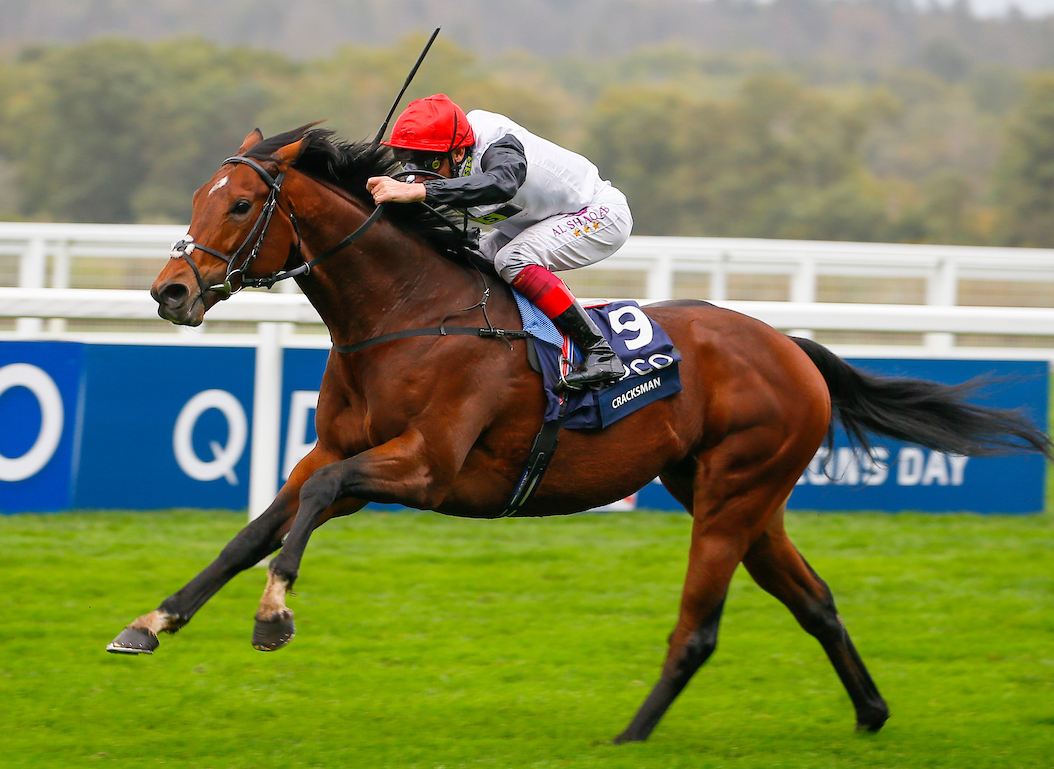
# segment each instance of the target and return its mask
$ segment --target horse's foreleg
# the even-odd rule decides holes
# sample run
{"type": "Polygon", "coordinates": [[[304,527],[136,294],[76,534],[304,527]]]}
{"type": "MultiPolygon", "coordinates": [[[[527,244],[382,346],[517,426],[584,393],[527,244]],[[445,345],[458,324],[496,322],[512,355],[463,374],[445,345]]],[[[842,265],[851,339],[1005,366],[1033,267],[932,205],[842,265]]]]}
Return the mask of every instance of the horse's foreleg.
{"type": "Polygon", "coordinates": [[[284,646],[291,641],[295,634],[294,612],[286,606],[286,596],[290,592],[299,570],[299,564],[311,532],[316,528],[332,518],[352,514],[362,508],[367,502],[357,499],[342,499],[320,508],[315,504],[306,504],[302,493],[299,511],[280,553],[268,567],[267,583],[256,614],[252,640],[253,647],[261,651],[273,651],[284,646]]]}
{"type": "Polygon", "coordinates": [[[418,488],[423,500],[427,499],[426,489],[431,488],[434,475],[429,472],[421,457],[424,440],[419,434],[410,432],[394,440],[345,460],[332,463],[314,472],[301,489],[298,513],[281,551],[271,562],[268,572],[268,581],[255,618],[253,646],[262,651],[273,651],[287,644],[295,634],[293,613],[286,605],[286,598],[299,574],[301,560],[312,532],[329,518],[354,512],[366,504],[362,497],[381,501],[391,498],[413,499],[418,488]]]}
{"type": "Polygon", "coordinates": [[[651,692],[628,727],[615,739],[616,743],[645,740],[693,675],[715,650],[719,623],[729,584],[745,548],[736,536],[727,536],[703,531],[697,519],[694,525],[688,572],[682,597],[678,623],[669,640],[669,648],[660,679],[651,692]]]}
{"type": "Polygon", "coordinates": [[[783,527],[782,511],[773,520],[764,535],[751,546],[744,558],[744,565],[759,585],[786,605],[802,627],[819,641],[831,661],[855,708],[858,730],[877,732],[889,718],[889,711],[852,642],[835,606],[832,595],[826,584],[811,568],[789,540],[783,527]]]}
{"type": "Polygon", "coordinates": [[[286,527],[296,510],[296,489],[285,488],[266,511],[239,532],[212,563],[180,590],[163,601],[159,608],[138,618],[126,627],[107,648],[109,652],[132,654],[150,654],[159,645],[158,636],[161,632],[174,633],[186,624],[201,606],[238,573],[253,566],[279,547],[286,527]]]}
{"type": "Polygon", "coordinates": [[[158,635],[163,632],[174,633],[185,625],[200,608],[234,576],[258,563],[279,548],[297,510],[298,498],[301,487],[315,469],[333,458],[317,447],[299,463],[268,509],[239,532],[212,563],[180,590],[163,601],[159,608],[138,618],[125,628],[107,648],[109,652],[131,654],[150,654],[159,646],[158,635]]]}
{"type": "Polygon", "coordinates": [[[316,446],[294,469],[289,482],[296,481],[297,499],[295,505],[295,517],[287,527],[282,552],[269,564],[266,588],[255,616],[252,643],[255,648],[262,651],[272,651],[286,645],[295,635],[293,612],[286,605],[286,596],[295,580],[301,558],[311,532],[331,518],[354,513],[365,505],[365,501],[348,498],[338,501],[340,495],[322,481],[333,476],[334,470],[344,464],[333,455],[316,446]]]}

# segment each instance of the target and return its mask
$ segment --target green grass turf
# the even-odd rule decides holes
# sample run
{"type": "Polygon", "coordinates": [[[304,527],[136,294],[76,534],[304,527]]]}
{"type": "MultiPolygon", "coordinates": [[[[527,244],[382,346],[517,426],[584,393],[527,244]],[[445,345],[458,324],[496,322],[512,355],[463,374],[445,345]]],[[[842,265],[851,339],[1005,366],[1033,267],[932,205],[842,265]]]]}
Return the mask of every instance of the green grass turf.
{"type": "Polygon", "coordinates": [[[785,609],[738,572],[724,614],[718,649],[645,744],[614,746],[606,743],[626,725],[657,677],[685,569],[689,520],[681,514],[586,514],[563,519],[475,522],[414,513],[365,513],[325,525],[311,540],[291,607],[297,612],[298,636],[288,648],[266,655],[250,648],[252,617],[266,575],[256,568],[237,578],[152,657],[109,656],[103,647],[132,618],[151,609],[204,566],[244,522],[242,514],[175,512],[1,517],[0,723],[3,727],[2,766],[41,768],[122,765],[249,769],[256,767],[506,767],[640,769],[731,767],[1050,767],[1054,762],[1054,518],[801,513],[787,516],[792,538],[835,593],[843,618],[894,715],[880,735],[855,735],[852,707],[818,644],[799,629],[785,609]]]}

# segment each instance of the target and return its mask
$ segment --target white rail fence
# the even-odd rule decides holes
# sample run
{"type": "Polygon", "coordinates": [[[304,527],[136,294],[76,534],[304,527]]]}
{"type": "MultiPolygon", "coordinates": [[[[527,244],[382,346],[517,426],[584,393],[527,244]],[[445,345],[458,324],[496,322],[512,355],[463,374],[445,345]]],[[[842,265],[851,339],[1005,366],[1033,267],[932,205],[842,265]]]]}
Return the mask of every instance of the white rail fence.
{"type": "MultiPolygon", "coordinates": [[[[1054,337],[1054,308],[978,307],[844,303],[809,303],[724,300],[715,304],[759,319],[779,329],[874,331],[1054,337]]],[[[0,317],[30,319],[158,320],[157,305],[146,291],[98,289],[0,288],[0,317]]],[[[208,314],[212,322],[320,324],[321,320],[304,295],[247,291],[214,306],[208,314]]],[[[188,330],[183,335],[105,335],[109,339],[162,341],[184,343],[188,337],[210,344],[209,335],[188,330]]],[[[285,346],[327,346],[329,341],[302,334],[286,334],[285,346]]],[[[245,344],[241,336],[216,334],[213,343],[245,344]]],[[[1014,354],[1036,352],[1038,357],[1054,359],[1054,349],[1013,350],[1014,354]]],[[[5,335],[0,338],[48,338],[52,335],[42,330],[34,334],[5,335]]],[[[94,334],[63,334],[68,337],[91,338],[94,334]]],[[[973,348],[954,352],[972,353],[973,348]]]]}
{"type": "MultiPolygon", "coordinates": [[[[722,238],[699,238],[634,236],[618,253],[595,268],[648,272],[642,300],[657,301],[673,297],[676,274],[704,273],[710,276],[710,300],[728,299],[728,275],[735,273],[782,275],[791,278],[789,301],[811,302],[817,299],[817,280],[822,276],[916,278],[926,281],[925,304],[957,305],[957,283],[963,279],[1054,283],[1054,249],[1031,249],[722,238]]],[[[71,266],[80,259],[149,260],[162,265],[172,242],[185,233],[185,227],[173,225],[115,225],[27,223],[0,223],[0,256],[18,259],[17,279],[6,284],[29,288],[70,288],[71,266]]]]}
{"type": "MultiPolygon", "coordinates": [[[[720,303],[757,298],[750,279],[778,286],[780,305],[795,304],[800,308],[742,306],[746,311],[772,313],[762,319],[779,318],[774,324],[783,329],[925,333],[922,345],[928,353],[949,353],[956,344],[953,334],[996,334],[1034,337],[1048,335],[1050,329],[1022,328],[1013,320],[991,326],[967,318],[987,319],[998,315],[972,307],[969,313],[943,313],[922,309],[978,305],[1054,307],[1054,250],[712,238],[635,237],[618,253],[604,262],[566,276],[580,294],[634,298],[649,302],[690,296],[720,303]],[[896,285],[893,299],[888,292],[831,292],[831,285],[872,286],[877,281],[896,285]],[[851,307],[834,308],[830,297],[853,299],[851,307]],[[874,305],[896,302],[895,309],[868,307],[855,299],[874,305]]],[[[0,223],[0,285],[28,289],[84,287],[113,288],[144,288],[166,260],[170,244],[186,231],[182,226],[0,223]]],[[[5,317],[18,317],[17,332],[29,336],[65,330],[61,322],[45,324],[43,318],[73,317],[59,312],[18,316],[6,311],[5,317]]],[[[209,317],[235,317],[223,309],[209,317]]],[[[283,291],[296,290],[292,282],[280,284],[283,291]]],[[[1041,347],[1054,347],[1054,340],[1041,340],[1041,347]]],[[[249,312],[244,294],[238,301],[249,312]]]]}

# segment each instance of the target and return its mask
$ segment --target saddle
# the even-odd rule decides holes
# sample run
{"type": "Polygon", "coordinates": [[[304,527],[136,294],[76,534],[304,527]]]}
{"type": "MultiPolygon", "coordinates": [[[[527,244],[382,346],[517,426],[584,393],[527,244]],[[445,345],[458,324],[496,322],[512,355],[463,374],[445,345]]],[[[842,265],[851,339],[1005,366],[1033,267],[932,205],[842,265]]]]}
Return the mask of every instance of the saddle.
{"type": "Polygon", "coordinates": [[[561,333],[554,323],[523,296],[514,291],[525,331],[529,333],[533,344],[532,365],[542,374],[547,402],[545,422],[553,421],[564,414],[563,429],[594,429],[607,427],[644,406],[680,391],[679,364],[681,357],[666,332],[644,313],[637,302],[628,300],[590,304],[585,307],[627,369],[627,376],[603,388],[562,392],[560,385],[563,375],[574,368],[582,353],[571,338],[561,333]]]}

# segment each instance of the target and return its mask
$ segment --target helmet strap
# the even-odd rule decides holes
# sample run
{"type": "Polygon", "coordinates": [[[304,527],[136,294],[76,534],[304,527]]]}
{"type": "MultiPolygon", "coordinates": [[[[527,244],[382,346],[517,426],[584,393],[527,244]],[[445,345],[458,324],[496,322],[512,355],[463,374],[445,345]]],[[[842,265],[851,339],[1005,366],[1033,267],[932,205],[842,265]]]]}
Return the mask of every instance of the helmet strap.
{"type": "MultiPolygon", "coordinates": [[[[458,141],[457,131],[458,133],[458,119],[456,111],[453,116],[454,120],[453,131],[450,146],[448,149],[448,153],[452,153],[456,146],[458,141]]],[[[452,155],[451,157],[451,167],[453,167],[452,155]]]]}
{"type": "Polygon", "coordinates": [[[452,178],[458,178],[462,176],[464,168],[470,157],[469,147],[468,149],[466,146],[464,155],[459,162],[455,162],[453,152],[449,154],[451,172],[452,178]]]}

